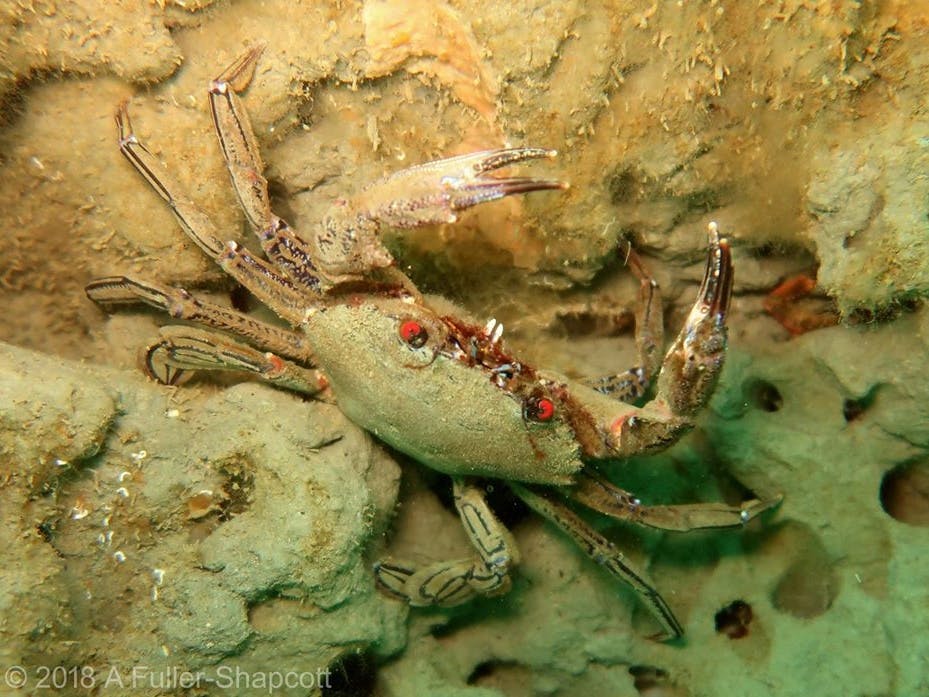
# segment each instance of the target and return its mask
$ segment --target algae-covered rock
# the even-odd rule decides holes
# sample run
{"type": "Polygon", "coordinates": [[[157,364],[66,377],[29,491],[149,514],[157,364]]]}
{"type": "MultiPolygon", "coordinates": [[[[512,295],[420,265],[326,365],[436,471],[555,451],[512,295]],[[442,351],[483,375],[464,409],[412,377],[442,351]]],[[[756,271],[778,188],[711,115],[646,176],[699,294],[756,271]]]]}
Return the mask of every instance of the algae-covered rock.
{"type": "Polygon", "coordinates": [[[36,73],[50,70],[89,75],[112,73],[130,81],[149,82],[162,80],[172,74],[181,61],[181,55],[155,5],[128,3],[100,3],[93,0],[69,0],[65,2],[51,0],[45,3],[5,3],[0,10],[0,41],[5,47],[0,60],[0,105],[4,102],[17,83],[29,79],[36,73]]]}
{"type": "Polygon", "coordinates": [[[853,148],[840,147],[838,139],[829,144],[813,159],[811,181],[807,193],[807,205],[812,221],[807,233],[815,244],[820,265],[818,279],[823,289],[836,298],[842,311],[848,313],[860,308],[870,310],[926,294],[929,289],[929,268],[926,261],[929,256],[929,196],[929,126],[898,117],[861,135],[853,148]]]}
{"type": "MultiPolygon", "coordinates": [[[[1,572],[3,658],[23,665],[34,678],[39,665],[93,665],[100,680],[115,666],[123,677],[138,664],[154,675],[173,667],[202,673],[217,682],[206,693],[249,694],[219,687],[229,672],[295,671],[321,677],[343,655],[360,651],[391,653],[403,645],[404,607],[375,593],[368,549],[383,531],[396,495],[398,468],[379,448],[332,405],[308,401],[250,382],[206,396],[193,387],[178,403],[172,390],[148,382],[139,375],[65,363],[3,345],[0,360],[4,398],[0,404],[4,521],[1,533],[10,554],[1,572]],[[46,448],[72,458],[70,465],[47,465],[46,448]]],[[[148,682],[141,686],[145,695],[159,692],[148,682]]]]}

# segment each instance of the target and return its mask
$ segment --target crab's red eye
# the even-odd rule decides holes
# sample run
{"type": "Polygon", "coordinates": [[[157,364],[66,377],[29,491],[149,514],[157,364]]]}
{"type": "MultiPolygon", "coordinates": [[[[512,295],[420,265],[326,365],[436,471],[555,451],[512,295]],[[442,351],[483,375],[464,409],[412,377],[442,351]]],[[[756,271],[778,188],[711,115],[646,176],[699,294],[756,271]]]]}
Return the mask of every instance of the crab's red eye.
{"type": "Polygon", "coordinates": [[[399,333],[402,339],[413,348],[418,348],[424,345],[428,338],[428,333],[424,327],[418,322],[414,320],[407,320],[402,322],[399,329],[399,333]]]}
{"type": "Polygon", "coordinates": [[[541,422],[546,422],[552,419],[556,410],[553,401],[546,397],[531,397],[525,402],[524,411],[525,415],[528,419],[541,422]]]}

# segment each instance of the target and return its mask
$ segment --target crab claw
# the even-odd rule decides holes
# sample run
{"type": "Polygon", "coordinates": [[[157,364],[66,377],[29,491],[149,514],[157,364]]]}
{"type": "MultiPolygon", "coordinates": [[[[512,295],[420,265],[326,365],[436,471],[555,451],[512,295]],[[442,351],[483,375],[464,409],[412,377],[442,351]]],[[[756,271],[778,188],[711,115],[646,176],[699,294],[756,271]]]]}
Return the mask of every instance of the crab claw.
{"type": "Polygon", "coordinates": [[[732,291],[733,273],[730,249],[727,240],[719,238],[717,223],[709,223],[709,249],[705,274],[697,299],[687,318],[685,325],[664,359],[658,385],[658,398],[667,403],[673,416],[688,417],[694,414],[709,398],[723,365],[727,340],[726,319],[732,291]]]}
{"type": "Polygon", "coordinates": [[[362,192],[355,202],[354,208],[369,217],[394,227],[407,228],[430,224],[456,222],[459,212],[479,204],[508,196],[536,191],[565,189],[569,186],[561,181],[526,177],[495,177],[488,174],[501,168],[529,160],[555,157],[557,151],[539,148],[509,148],[483,151],[435,161],[403,170],[383,178],[362,192]]]}

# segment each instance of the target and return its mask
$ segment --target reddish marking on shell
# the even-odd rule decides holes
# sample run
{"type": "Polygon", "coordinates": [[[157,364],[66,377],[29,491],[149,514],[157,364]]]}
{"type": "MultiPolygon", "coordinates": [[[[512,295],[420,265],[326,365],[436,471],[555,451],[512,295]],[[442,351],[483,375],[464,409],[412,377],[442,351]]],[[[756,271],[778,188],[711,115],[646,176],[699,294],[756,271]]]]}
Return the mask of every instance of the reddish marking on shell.
{"type": "Polygon", "coordinates": [[[272,367],[272,373],[277,374],[283,371],[285,367],[284,363],[282,359],[276,355],[272,354],[267,354],[268,361],[272,367]]]}
{"type": "MultiPolygon", "coordinates": [[[[473,325],[453,316],[440,317],[449,329],[449,338],[448,351],[453,353],[455,347],[465,354],[458,359],[471,366],[481,366],[491,369],[508,364],[515,364],[517,360],[503,351],[503,342],[499,341],[493,342],[484,332],[484,327],[473,325]]],[[[519,383],[528,384],[533,383],[535,379],[535,369],[519,361],[519,367],[516,378],[519,383]]],[[[517,391],[516,383],[508,381],[508,391],[517,391]]],[[[495,376],[490,374],[491,380],[495,376]]]]}
{"type": "Polygon", "coordinates": [[[616,439],[620,438],[622,433],[623,427],[631,414],[625,414],[620,416],[613,421],[610,426],[610,432],[616,439]]]}

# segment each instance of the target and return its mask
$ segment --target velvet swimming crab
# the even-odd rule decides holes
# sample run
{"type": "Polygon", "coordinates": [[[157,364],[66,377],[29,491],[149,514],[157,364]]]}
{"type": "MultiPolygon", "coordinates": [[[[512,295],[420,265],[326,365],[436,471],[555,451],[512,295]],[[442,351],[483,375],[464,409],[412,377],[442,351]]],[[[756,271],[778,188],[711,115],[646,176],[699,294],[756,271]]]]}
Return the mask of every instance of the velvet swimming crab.
{"type": "Polygon", "coordinates": [[[238,282],[292,326],[286,329],[199,299],[181,289],[123,276],[98,279],[86,287],[89,298],[106,307],[142,302],[168,312],[175,319],[208,326],[210,331],[185,325],[163,327],[159,339],[143,352],[146,372],[164,384],[177,384],[188,371],[207,369],[246,371],[279,386],[310,395],[329,389],[346,415],[384,442],[452,478],[455,504],[475,552],[472,557],[421,565],[386,559],[374,567],[381,587],[415,605],[455,605],[477,595],[505,592],[518,554],[511,536],[485,502],[483,480],[503,480],[527,505],[560,528],[609,573],[630,584],[661,625],[665,639],[682,635],[682,625],[647,576],[573,510],[577,504],[619,519],[668,530],[740,526],[778,501],[749,500],[737,507],[716,503],[650,506],[608,481],[594,465],[599,460],[617,460],[667,447],[691,427],[694,415],[710,397],[726,351],[726,316],[734,277],[729,247],[711,224],[705,277],[682,331],[662,358],[662,313],[658,288],[634,253],[628,250],[629,265],[640,281],[636,321],[637,367],[611,376],[581,383],[528,365],[506,350],[496,321],[481,327],[436,311],[394,263],[379,237],[381,226],[409,227],[454,221],[461,210],[507,196],[565,188],[559,181],[498,174],[500,168],[555,154],[545,149],[522,147],[483,151],[411,167],[375,182],[350,202],[338,201],[311,234],[298,233],[272,211],[257,142],[238,94],[250,83],[261,49],[251,49],[210,83],[209,96],[213,121],[233,185],[250,226],[258,236],[265,259],[219,237],[212,223],[181,191],[168,172],[132,132],[126,105],[117,113],[120,151],[171,209],[188,236],[238,282]],[[632,406],[656,377],[655,398],[641,407],[632,406]]]}

